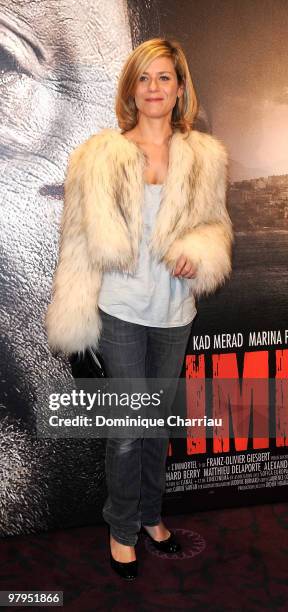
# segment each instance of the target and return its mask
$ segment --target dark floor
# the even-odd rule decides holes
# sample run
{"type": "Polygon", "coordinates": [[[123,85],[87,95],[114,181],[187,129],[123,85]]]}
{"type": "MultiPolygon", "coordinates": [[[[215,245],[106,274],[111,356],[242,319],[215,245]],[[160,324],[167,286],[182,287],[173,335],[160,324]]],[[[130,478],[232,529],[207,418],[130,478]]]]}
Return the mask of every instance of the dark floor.
{"type": "Polygon", "coordinates": [[[153,551],[146,537],[140,534],[136,550],[139,561],[139,576],[133,583],[127,583],[112,572],[109,565],[108,544],[108,530],[105,525],[78,528],[28,536],[20,536],[1,540],[1,590],[62,590],[64,594],[64,609],[75,612],[102,611],[132,612],[173,611],[194,610],[198,612],[259,611],[271,610],[288,612],[288,504],[275,504],[236,509],[210,511],[180,516],[164,517],[167,526],[175,531],[184,548],[184,553],[176,558],[166,558],[153,551]]]}

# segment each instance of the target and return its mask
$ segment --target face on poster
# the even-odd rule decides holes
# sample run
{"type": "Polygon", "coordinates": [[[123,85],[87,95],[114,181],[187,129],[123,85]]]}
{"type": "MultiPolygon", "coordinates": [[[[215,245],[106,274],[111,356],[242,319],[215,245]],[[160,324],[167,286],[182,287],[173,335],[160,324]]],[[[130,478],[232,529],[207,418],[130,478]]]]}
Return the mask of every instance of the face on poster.
{"type": "MultiPolygon", "coordinates": [[[[69,154],[78,144],[103,127],[115,126],[114,103],[118,75],[123,63],[140,33],[139,21],[143,17],[146,28],[154,15],[149,2],[143,8],[134,1],[129,9],[125,0],[112,0],[104,5],[100,1],[80,0],[76,3],[65,0],[0,0],[0,82],[1,88],[0,121],[1,221],[1,306],[0,315],[1,337],[0,355],[1,381],[1,439],[4,445],[4,463],[21,466],[21,488],[13,476],[7,478],[7,498],[17,499],[22,512],[5,512],[7,532],[16,533],[36,523],[38,528],[47,526],[45,492],[47,488],[46,477],[50,473],[58,474],[66,493],[75,476],[73,466],[77,459],[77,451],[69,443],[48,453],[29,438],[29,427],[35,427],[38,382],[72,378],[68,365],[63,356],[52,356],[45,336],[44,315],[50,296],[53,271],[57,262],[59,230],[63,201],[63,181],[69,154]]],[[[98,486],[93,475],[90,484],[92,497],[97,496],[98,486]]],[[[62,507],[61,494],[54,491],[55,504],[62,507]]],[[[94,475],[101,470],[96,459],[94,475]]],[[[92,451],[97,454],[97,442],[92,451]]],[[[81,480],[81,467],[77,473],[81,480]]]]}
{"type": "Polygon", "coordinates": [[[0,2],[0,73],[1,93],[0,116],[1,214],[1,275],[2,293],[1,318],[2,340],[1,356],[3,371],[4,396],[14,398],[9,408],[24,415],[28,403],[33,401],[33,392],[39,376],[58,371],[57,363],[50,355],[43,326],[43,315],[51,289],[51,277],[57,258],[58,227],[62,209],[63,181],[68,155],[77,144],[102,127],[113,124],[113,117],[116,76],[120,70],[122,62],[131,48],[131,36],[124,3],[113,0],[105,5],[105,13],[99,3],[87,0],[71,3],[61,0],[45,0],[38,2],[5,0],[0,2]]]}

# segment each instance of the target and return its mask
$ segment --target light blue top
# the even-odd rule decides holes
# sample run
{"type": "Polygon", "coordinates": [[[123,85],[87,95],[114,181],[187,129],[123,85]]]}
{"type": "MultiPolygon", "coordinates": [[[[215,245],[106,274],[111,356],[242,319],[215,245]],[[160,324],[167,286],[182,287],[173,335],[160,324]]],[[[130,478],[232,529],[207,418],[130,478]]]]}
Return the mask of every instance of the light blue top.
{"type": "Polygon", "coordinates": [[[117,271],[104,272],[98,303],[100,308],[105,312],[120,319],[138,324],[156,327],[173,327],[186,325],[192,321],[196,314],[195,300],[191,293],[186,279],[175,278],[171,275],[163,262],[158,263],[149,251],[148,246],[161,198],[162,184],[145,184],[145,192],[143,212],[143,233],[139,248],[139,256],[137,269],[134,275],[117,271]]]}

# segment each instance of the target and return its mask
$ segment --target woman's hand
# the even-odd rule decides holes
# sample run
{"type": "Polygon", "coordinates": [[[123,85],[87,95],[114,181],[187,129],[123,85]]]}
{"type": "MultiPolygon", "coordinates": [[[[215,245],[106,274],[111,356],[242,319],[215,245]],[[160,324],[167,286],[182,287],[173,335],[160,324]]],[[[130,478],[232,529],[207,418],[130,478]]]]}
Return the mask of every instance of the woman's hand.
{"type": "Polygon", "coordinates": [[[197,269],[187,257],[183,255],[181,255],[177,260],[173,272],[172,271],[173,276],[178,276],[182,278],[192,278],[196,277],[197,269]]]}

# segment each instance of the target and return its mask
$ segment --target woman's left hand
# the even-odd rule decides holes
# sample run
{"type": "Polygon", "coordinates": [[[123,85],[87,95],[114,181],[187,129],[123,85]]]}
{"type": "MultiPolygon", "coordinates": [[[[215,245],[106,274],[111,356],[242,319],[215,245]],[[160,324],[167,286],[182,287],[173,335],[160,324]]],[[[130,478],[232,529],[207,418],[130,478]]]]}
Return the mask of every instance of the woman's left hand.
{"type": "Polygon", "coordinates": [[[197,269],[195,265],[185,256],[181,255],[176,262],[173,272],[172,271],[173,276],[178,276],[182,278],[193,278],[195,277],[197,273],[197,269]]]}

